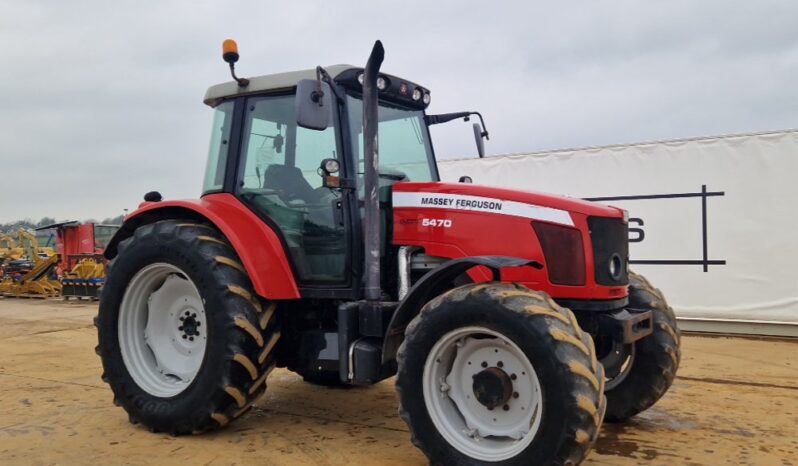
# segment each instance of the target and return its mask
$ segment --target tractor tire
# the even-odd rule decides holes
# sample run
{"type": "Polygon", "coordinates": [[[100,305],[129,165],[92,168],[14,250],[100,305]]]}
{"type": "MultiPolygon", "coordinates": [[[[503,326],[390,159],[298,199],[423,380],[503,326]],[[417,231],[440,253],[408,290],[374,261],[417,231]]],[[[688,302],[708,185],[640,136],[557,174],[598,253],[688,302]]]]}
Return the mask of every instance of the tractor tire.
{"type": "Polygon", "coordinates": [[[104,365],[102,379],[112,388],[115,405],[124,407],[132,424],[141,423],[151,431],[182,435],[218,429],[243,414],[266,389],[266,379],[275,363],[275,347],[280,337],[275,303],[267,303],[256,295],[251,282],[235,251],[222,234],[214,227],[190,221],[164,220],[138,227],[133,235],[120,243],[117,256],[111,263],[101,297],[99,313],[94,322],[98,329],[99,343],[96,350],[104,365]]]}
{"type": "Polygon", "coordinates": [[[643,276],[629,271],[629,309],[651,310],[653,314],[653,333],[634,343],[634,349],[621,383],[615,384],[608,380],[606,393],[608,405],[605,419],[609,422],[622,422],[654,405],[667,391],[673,383],[680,361],[681,354],[680,345],[680,334],[674,312],[668,305],[662,292],[656,288],[643,276]]]}
{"type": "Polygon", "coordinates": [[[518,285],[494,283],[464,285],[451,290],[430,301],[406,328],[404,341],[397,352],[398,371],[396,387],[400,400],[400,415],[409,427],[413,444],[423,451],[432,465],[472,465],[476,464],[527,465],[577,465],[585,459],[597,438],[606,406],[603,368],[597,361],[591,336],[580,329],[572,312],[559,306],[547,295],[518,285]]]}

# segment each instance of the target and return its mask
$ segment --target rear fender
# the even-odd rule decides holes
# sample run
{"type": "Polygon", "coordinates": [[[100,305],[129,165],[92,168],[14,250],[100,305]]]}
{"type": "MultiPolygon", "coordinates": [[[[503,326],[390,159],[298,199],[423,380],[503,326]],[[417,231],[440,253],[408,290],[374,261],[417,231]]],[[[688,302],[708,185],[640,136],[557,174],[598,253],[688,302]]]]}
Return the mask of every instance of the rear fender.
{"type": "Polygon", "coordinates": [[[395,359],[396,353],[403,340],[405,328],[427,302],[446,291],[455,279],[472,268],[478,266],[484,266],[491,270],[494,281],[501,281],[501,268],[529,266],[538,269],[542,269],[543,265],[537,261],[505,256],[472,256],[448,261],[425,275],[410,289],[407,295],[399,305],[394,313],[387,330],[383,347],[382,363],[395,359]]]}
{"type": "Polygon", "coordinates": [[[121,241],[133,235],[136,229],[143,225],[167,219],[183,219],[209,223],[216,227],[230,242],[243,264],[258,294],[266,299],[299,299],[300,295],[291,266],[280,238],[273,229],[232,195],[225,193],[207,195],[198,200],[186,200],[142,203],[139,209],[129,215],[120,229],[111,240],[105,250],[105,255],[109,260],[116,256],[118,245],[121,241]]]}

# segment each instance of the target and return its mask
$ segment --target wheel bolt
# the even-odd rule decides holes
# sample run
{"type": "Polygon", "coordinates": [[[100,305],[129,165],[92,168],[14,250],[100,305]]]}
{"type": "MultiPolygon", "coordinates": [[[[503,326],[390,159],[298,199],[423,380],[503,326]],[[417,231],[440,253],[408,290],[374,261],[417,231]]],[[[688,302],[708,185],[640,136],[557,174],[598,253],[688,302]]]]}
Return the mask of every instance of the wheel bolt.
{"type": "Polygon", "coordinates": [[[509,405],[505,404],[503,407],[504,412],[505,411],[509,411],[510,407],[509,409],[509,405]]]}
{"type": "Polygon", "coordinates": [[[514,374],[511,374],[510,378],[512,379],[510,380],[516,380],[517,378],[516,374],[512,373],[514,374]]]}
{"type": "Polygon", "coordinates": [[[514,398],[519,398],[519,394],[518,392],[514,392],[513,395],[514,398]]]}
{"type": "Polygon", "coordinates": [[[194,337],[192,336],[193,337],[189,337],[190,342],[191,341],[194,341],[194,337]]]}
{"type": "Polygon", "coordinates": [[[196,324],[197,327],[200,327],[201,325],[200,321],[199,323],[198,321],[196,324]]]}
{"type": "Polygon", "coordinates": [[[182,334],[182,338],[185,339],[188,337],[184,334],[183,336],[182,334]]]}
{"type": "Polygon", "coordinates": [[[194,313],[190,316],[193,318],[196,318],[197,317],[196,313],[194,313]]]}
{"type": "Polygon", "coordinates": [[[500,368],[504,366],[502,365],[504,365],[502,361],[498,361],[497,366],[500,368]]]}
{"type": "Polygon", "coordinates": [[[183,326],[179,326],[178,329],[180,331],[182,331],[184,327],[183,326]]]}
{"type": "Polygon", "coordinates": [[[184,321],[185,319],[186,318],[182,316],[178,319],[181,321],[184,321]]]}
{"type": "Polygon", "coordinates": [[[488,363],[483,361],[481,364],[481,365],[483,368],[487,368],[488,367],[488,363]]]}
{"type": "Polygon", "coordinates": [[[186,316],[190,316],[190,311],[186,311],[185,314],[186,316]]]}

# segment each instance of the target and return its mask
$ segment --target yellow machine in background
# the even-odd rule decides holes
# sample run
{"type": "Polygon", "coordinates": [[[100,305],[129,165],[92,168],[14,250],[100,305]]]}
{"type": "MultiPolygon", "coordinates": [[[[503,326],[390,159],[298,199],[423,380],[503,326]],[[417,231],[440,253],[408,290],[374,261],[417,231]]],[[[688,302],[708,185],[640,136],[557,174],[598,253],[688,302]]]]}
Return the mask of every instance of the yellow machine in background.
{"type": "Polygon", "coordinates": [[[34,260],[35,266],[18,280],[14,281],[11,277],[5,277],[0,284],[0,295],[12,297],[39,297],[43,298],[60,296],[62,286],[60,282],[49,278],[48,273],[58,262],[58,256],[54,255],[47,259],[42,259],[38,258],[34,260]]]}
{"type": "Polygon", "coordinates": [[[86,258],[80,260],[70,271],[65,273],[61,281],[63,287],[62,292],[63,299],[76,298],[84,298],[99,299],[99,290],[105,280],[106,275],[105,264],[101,261],[94,258],[86,258]]]}
{"type": "MultiPolygon", "coordinates": [[[[26,258],[33,263],[33,267],[16,280],[6,275],[0,283],[0,295],[12,297],[38,297],[43,298],[60,296],[62,287],[59,281],[50,277],[52,270],[58,265],[59,257],[51,247],[39,247],[38,242],[35,235],[21,228],[18,233],[18,246],[16,250],[22,249],[26,258]]],[[[14,239],[5,234],[3,238],[7,244],[14,239]]]]}
{"type": "Polygon", "coordinates": [[[18,246],[26,251],[29,257],[29,260],[34,260],[31,256],[31,252],[39,257],[44,256],[48,258],[56,255],[56,251],[51,247],[40,247],[36,235],[24,229],[19,229],[17,236],[18,236],[18,246]]]}
{"type": "Polygon", "coordinates": [[[4,233],[0,233],[0,262],[7,260],[19,260],[24,254],[24,249],[18,246],[13,237],[4,233]]]}

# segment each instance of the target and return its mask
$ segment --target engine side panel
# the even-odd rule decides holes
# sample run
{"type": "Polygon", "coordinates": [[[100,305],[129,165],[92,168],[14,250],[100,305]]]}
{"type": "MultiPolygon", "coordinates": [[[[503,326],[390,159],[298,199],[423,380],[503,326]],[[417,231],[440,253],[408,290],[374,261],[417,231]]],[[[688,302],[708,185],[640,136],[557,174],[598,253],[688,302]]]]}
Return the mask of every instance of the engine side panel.
{"type": "MultiPolygon", "coordinates": [[[[592,300],[610,300],[627,296],[627,286],[604,286],[596,283],[594,271],[593,251],[587,219],[589,215],[622,217],[620,209],[557,197],[549,198],[545,195],[473,186],[468,184],[422,183],[400,183],[393,186],[394,245],[417,245],[425,249],[426,254],[454,259],[471,256],[496,255],[516,257],[537,261],[544,264],[543,271],[528,267],[507,269],[502,274],[503,281],[521,283],[532,289],[543,291],[557,298],[592,300]],[[533,221],[551,223],[579,229],[585,254],[585,284],[579,286],[557,285],[549,281],[543,250],[532,226],[533,221]],[[570,209],[569,202],[573,202],[575,209],[570,209]]],[[[473,280],[479,282],[490,280],[491,274],[484,268],[475,268],[468,272],[473,280]]]]}

